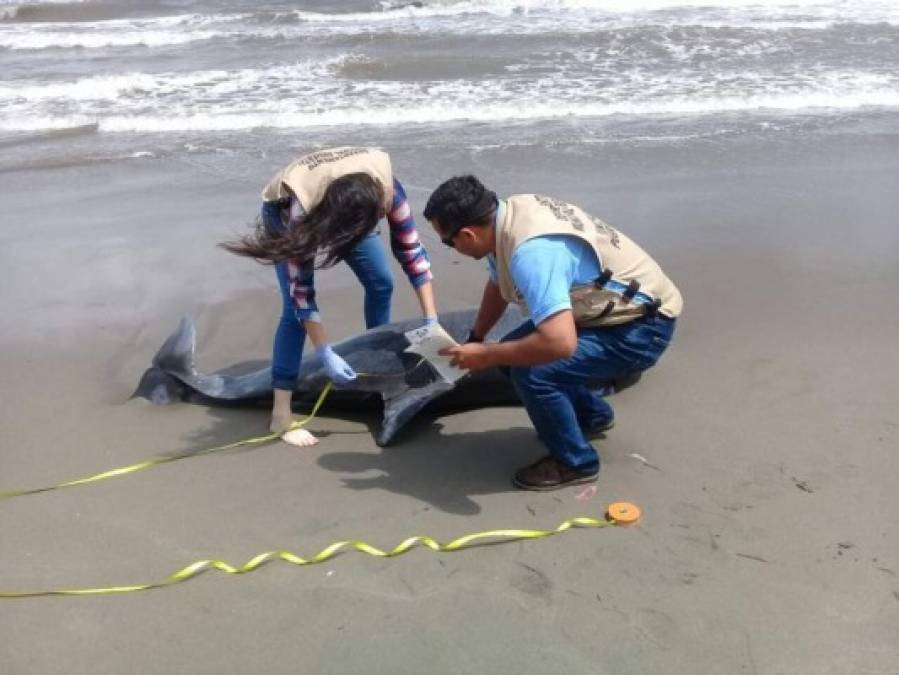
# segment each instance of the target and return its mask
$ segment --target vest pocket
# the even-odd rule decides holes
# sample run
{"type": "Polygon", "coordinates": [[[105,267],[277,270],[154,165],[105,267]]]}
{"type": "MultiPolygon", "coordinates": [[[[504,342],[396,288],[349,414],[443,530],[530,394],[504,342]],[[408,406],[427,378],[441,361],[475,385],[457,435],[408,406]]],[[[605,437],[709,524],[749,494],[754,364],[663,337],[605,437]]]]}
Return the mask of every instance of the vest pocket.
{"type": "Polygon", "coordinates": [[[623,302],[621,294],[610,290],[598,288],[592,285],[573,288],[569,294],[575,323],[580,326],[621,324],[643,316],[646,308],[637,304],[623,302]]]}

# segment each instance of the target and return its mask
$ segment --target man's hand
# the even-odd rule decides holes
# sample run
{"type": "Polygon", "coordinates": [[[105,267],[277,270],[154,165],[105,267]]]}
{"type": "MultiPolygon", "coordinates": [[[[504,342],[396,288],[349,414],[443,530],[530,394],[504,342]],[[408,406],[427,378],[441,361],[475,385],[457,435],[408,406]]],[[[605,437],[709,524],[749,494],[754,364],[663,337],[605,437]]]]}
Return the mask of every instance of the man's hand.
{"type": "Polygon", "coordinates": [[[490,345],[481,343],[468,343],[443,349],[438,352],[440,355],[452,357],[451,365],[460,368],[470,370],[480,370],[492,367],[496,365],[491,354],[490,345]]]}
{"type": "Polygon", "coordinates": [[[541,322],[533,332],[519,339],[488,343],[469,343],[439,351],[441,355],[452,356],[452,365],[469,370],[478,370],[498,366],[531,366],[569,358],[573,355],[577,348],[578,338],[571,310],[562,310],[541,322]]]}

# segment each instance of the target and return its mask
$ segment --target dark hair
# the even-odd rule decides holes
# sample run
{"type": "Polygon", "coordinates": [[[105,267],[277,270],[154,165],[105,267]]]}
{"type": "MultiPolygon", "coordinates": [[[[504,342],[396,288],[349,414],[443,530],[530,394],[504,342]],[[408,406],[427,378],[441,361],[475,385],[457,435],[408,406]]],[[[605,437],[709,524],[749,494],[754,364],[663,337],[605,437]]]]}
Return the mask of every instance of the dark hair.
{"type": "Polygon", "coordinates": [[[497,206],[497,198],[495,192],[488,190],[474,175],[464,175],[451,178],[437,187],[428,199],[424,212],[425,219],[438,222],[441,229],[447,231],[456,230],[466,225],[487,225],[492,222],[497,206]]]}
{"type": "Polygon", "coordinates": [[[223,248],[234,254],[253,258],[260,262],[270,264],[290,260],[306,261],[314,258],[317,267],[329,267],[346,258],[359,242],[373,230],[383,215],[384,189],[380,182],[366,173],[350,173],[333,180],[326,189],[320,202],[296,222],[291,222],[286,228],[274,230],[258,219],[253,233],[237,240],[218,244],[223,248]]]}

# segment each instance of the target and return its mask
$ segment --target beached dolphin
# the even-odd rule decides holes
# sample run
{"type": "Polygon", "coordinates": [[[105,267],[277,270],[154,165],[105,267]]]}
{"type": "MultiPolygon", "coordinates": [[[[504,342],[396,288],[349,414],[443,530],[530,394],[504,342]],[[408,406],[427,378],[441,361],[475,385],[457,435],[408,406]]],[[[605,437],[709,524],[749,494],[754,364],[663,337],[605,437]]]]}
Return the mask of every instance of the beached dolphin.
{"type": "MultiPolygon", "coordinates": [[[[452,384],[445,382],[419,355],[403,352],[409,345],[404,333],[420,326],[422,322],[420,318],[380,326],[334,344],[333,348],[360,376],[347,385],[336,385],[328,397],[328,406],[350,405],[354,410],[383,405],[382,425],[375,438],[379,447],[390,444],[395,436],[414,415],[433,402],[429,409],[450,410],[499,405],[521,405],[509,379],[497,368],[473,372],[452,384]]],[[[156,354],[150,367],[143,375],[134,394],[159,404],[187,401],[208,404],[267,401],[271,399],[272,389],[269,365],[241,374],[230,374],[228,369],[211,374],[201,374],[195,367],[196,330],[192,321],[186,316],[156,354]]],[[[294,402],[298,409],[308,409],[329,381],[320,360],[313,352],[303,357],[294,402]]],[[[441,313],[440,324],[457,342],[464,342],[474,323],[476,310],[441,313]]],[[[497,340],[524,321],[516,307],[511,306],[487,336],[487,340],[497,340]]],[[[596,383],[605,393],[611,393],[635,382],[640,374],[612,383],[596,383]]]]}

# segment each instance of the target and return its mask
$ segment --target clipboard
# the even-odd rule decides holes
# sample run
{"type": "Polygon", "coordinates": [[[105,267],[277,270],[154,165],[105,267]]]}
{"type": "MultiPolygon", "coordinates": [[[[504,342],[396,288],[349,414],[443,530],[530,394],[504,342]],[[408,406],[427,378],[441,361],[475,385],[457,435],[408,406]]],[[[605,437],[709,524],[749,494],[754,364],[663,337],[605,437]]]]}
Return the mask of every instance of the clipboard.
{"type": "Polygon", "coordinates": [[[452,384],[470,372],[450,365],[451,357],[438,354],[438,350],[459,345],[439,324],[431,324],[403,333],[411,345],[404,352],[417,354],[425,358],[443,380],[452,384]]]}

